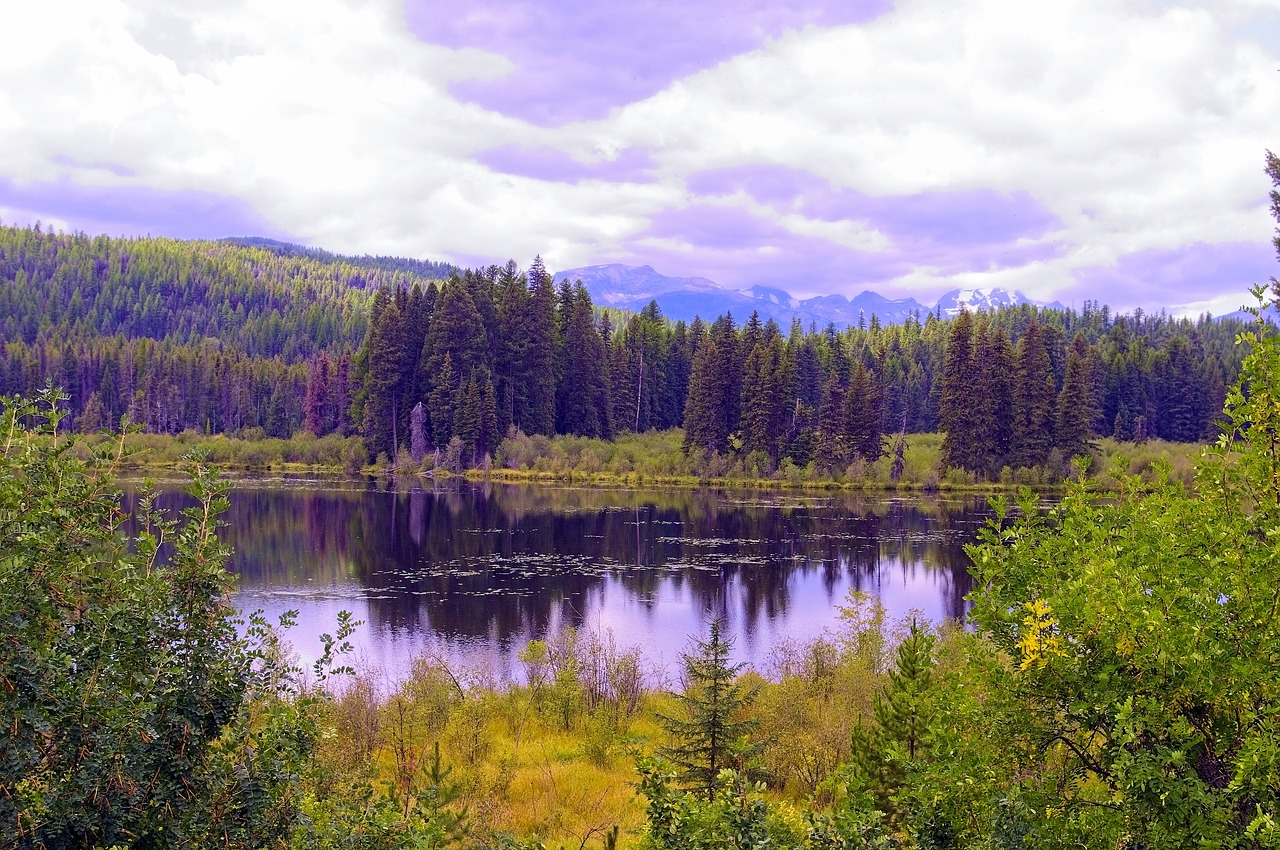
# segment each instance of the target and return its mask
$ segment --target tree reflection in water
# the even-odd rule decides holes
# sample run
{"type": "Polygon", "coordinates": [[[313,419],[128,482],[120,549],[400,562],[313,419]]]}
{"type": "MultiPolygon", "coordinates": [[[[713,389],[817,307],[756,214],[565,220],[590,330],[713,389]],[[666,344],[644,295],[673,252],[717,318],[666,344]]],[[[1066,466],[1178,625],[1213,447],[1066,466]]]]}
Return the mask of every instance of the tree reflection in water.
{"type": "Polygon", "coordinates": [[[613,631],[620,645],[639,645],[652,663],[671,668],[691,634],[700,634],[711,615],[726,617],[739,659],[764,669],[775,641],[815,637],[836,620],[836,609],[851,587],[880,597],[893,618],[916,608],[932,620],[963,617],[970,584],[963,549],[989,514],[983,499],[873,494],[746,493],[709,490],[617,490],[454,483],[442,486],[276,479],[233,488],[224,539],[234,550],[232,566],[240,575],[239,606],[273,614],[295,607],[301,614],[292,638],[305,659],[319,648],[312,635],[331,629],[337,611],[346,608],[365,621],[357,640],[368,661],[397,679],[416,653],[440,653],[455,660],[486,656],[500,674],[512,671],[514,652],[529,640],[565,626],[613,631]]]}

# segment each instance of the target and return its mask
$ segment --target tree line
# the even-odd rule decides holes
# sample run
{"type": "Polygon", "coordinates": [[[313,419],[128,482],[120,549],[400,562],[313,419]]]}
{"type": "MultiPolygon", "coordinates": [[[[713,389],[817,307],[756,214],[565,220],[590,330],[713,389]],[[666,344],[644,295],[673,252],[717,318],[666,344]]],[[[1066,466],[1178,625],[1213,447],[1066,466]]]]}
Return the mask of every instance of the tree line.
{"type": "Polygon", "coordinates": [[[413,462],[450,445],[462,464],[480,465],[512,428],[529,435],[574,434],[608,439],[620,433],[682,427],[689,454],[746,457],[765,472],[785,462],[833,473],[881,457],[894,443],[886,435],[945,430],[947,465],[993,477],[1005,467],[1061,466],[1098,436],[1196,441],[1208,436],[1240,361],[1231,343],[1244,326],[1237,320],[1173,319],[1165,315],[1117,315],[1091,301],[1080,312],[1020,306],[946,320],[930,313],[889,327],[876,319],[844,330],[721,316],[711,321],[670,322],[655,303],[635,315],[596,307],[583,286],[554,280],[538,258],[524,271],[513,263],[466,271],[423,261],[343,257],[263,240],[212,242],[94,237],[35,228],[0,228],[0,393],[30,395],[50,381],[68,391],[71,426],[87,432],[128,419],[160,434],[184,431],[286,437],[298,431],[363,437],[370,457],[408,455],[413,462]]]}
{"type": "MultiPolygon", "coordinates": [[[[349,421],[363,424],[370,452],[392,458],[404,450],[418,463],[426,451],[454,444],[474,462],[493,450],[511,428],[527,434],[570,434],[609,439],[618,433],[681,427],[689,454],[749,456],[766,473],[785,461],[822,472],[843,472],[851,463],[874,462],[890,448],[889,435],[944,430],[946,464],[994,478],[1005,467],[1052,467],[1058,470],[1099,435],[1140,441],[1153,437],[1190,443],[1210,437],[1228,385],[1239,371],[1239,356],[1233,345],[1240,322],[1113,314],[1089,301],[1081,313],[1022,306],[946,320],[931,315],[894,326],[806,329],[796,320],[787,331],[754,315],[739,326],[728,313],[710,322],[667,322],[655,302],[636,315],[595,310],[582,284],[554,283],[537,259],[526,274],[513,263],[455,274],[446,284],[376,294],[365,344],[352,361],[356,387],[349,421]]],[[[311,370],[314,397],[327,397],[324,362],[311,370]]]]}

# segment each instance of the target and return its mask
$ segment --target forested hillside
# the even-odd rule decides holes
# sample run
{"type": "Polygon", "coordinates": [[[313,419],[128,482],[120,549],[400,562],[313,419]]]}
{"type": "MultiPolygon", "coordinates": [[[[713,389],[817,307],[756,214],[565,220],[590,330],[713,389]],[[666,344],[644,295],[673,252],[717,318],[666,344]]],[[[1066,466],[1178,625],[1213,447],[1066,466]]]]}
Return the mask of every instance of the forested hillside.
{"type": "Polygon", "coordinates": [[[72,427],[90,432],[127,416],[150,431],[287,435],[300,431],[362,436],[372,457],[406,452],[415,460],[450,443],[464,463],[479,464],[513,426],[528,434],[571,434],[609,438],[621,432],[684,427],[685,446],[694,454],[750,456],[758,470],[785,462],[831,472],[884,453],[891,433],[945,430],[947,464],[992,477],[1004,467],[1060,466],[1095,435],[1192,441],[1207,437],[1240,363],[1233,345],[1240,321],[1119,315],[1088,301],[1081,312],[1020,306],[948,320],[916,315],[903,324],[816,328],[731,317],[671,323],[654,303],[637,315],[596,309],[584,287],[554,282],[538,259],[524,272],[515,263],[459,272],[441,264],[384,257],[349,258],[267,240],[192,242],[57,234],[36,229],[0,228],[0,394],[31,394],[50,380],[69,392],[72,427]]]}

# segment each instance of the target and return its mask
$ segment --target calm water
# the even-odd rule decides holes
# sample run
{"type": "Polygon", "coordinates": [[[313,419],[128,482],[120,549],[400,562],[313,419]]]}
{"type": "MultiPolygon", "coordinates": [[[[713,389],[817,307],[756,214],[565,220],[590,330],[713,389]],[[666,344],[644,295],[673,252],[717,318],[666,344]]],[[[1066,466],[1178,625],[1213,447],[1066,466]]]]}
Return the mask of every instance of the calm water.
{"type": "Polygon", "coordinates": [[[528,641],[565,626],[612,632],[620,647],[639,646],[654,669],[675,672],[680,653],[713,615],[726,618],[738,659],[767,671],[772,650],[780,641],[814,638],[837,621],[837,608],[851,587],[878,596],[895,619],[916,610],[932,620],[963,616],[970,584],[963,548],[989,515],[983,500],[853,495],[808,495],[676,490],[618,490],[466,484],[429,488],[305,479],[278,479],[236,485],[223,537],[234,549],[232,567],[241,576],[236,601],[244,610],[263,609],[271,618],[291,608],[301,612],[291,639],[305,663],[318,654],[318,633],[332,630],[341,609],[364,621],[354,641],[360,661],[398,680],[419,654],[438,654],[456,662],[485,665],[497,676],[518,676],[515,652],[528,641]]]}

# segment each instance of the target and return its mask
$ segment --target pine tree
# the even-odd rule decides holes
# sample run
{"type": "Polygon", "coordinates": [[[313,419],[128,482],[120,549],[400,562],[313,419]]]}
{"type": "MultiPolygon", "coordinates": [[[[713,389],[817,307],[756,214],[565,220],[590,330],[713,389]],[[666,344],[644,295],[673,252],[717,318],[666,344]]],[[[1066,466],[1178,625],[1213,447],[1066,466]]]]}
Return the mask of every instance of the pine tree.
{"type": "Polygon", "coordinates": [[[522,430],[526,430],[530,419],[529,398],[531,375],[530,349],[531,345],[529,330],[532,319],[532,298],[524,278],[517,274],[514,261],[510,261],[499,277],[501,288],[498,305],[499,332],[496,339],[494,384],[496,393],[496,410],[499,433],[505,433],[507,425],[513,425],[522,430]]]}
{"type": "Polygon", "coordinates": [[[779,384],[782,350],[780,336],[767,339],[762,336],[750,352],[744,364],[745,385],[751,386],[751,392],[747,394],[742,403],[741,429],[744,452],[758,452],[766,454],[773,460],[777,458],[779,430],[779,384]]]}
{"type": "Polygon", "coordinates": [[[1014,356],[1009,340],[1003,329],[995,326],[993,322],[984,322],[978,334],[977,357],[980,373],[979,385],[972,401],[976,408],[978,456],[983,462],[983,471],[994,479],[1009,461],[1010,445],[1014,416],[1013,408],[1014,356]]]}
{"type": "Polygon", "coordinates": [[[720,365],[714,343],[706,339],[697,349],[693,359],[684,418],[684,447],[701,449],[710,452],[723,452],[727,447],[728,430],[723,409],[719,404],[721,397],[719,380],[720,365]]]}
{"type": "Polygon", "coordinates": [[[468,288],[459,278],[455,277],[445,287],[438,301],[423,347],[425,375],[438,376],[445,357],[450,357],[455,374],[467,377],[474,369],[487,367],[489,348],[485,327],[468,288]]]}
{"type": "Polygon", "coordinates": [[[694,334],[693,325],[687,325],[682,321],[677,321],[672,332],[667,349],[665,379],[663,390],[662,418],[657,427],[664,429],[680,427],[685,418],[685,406],[688,396],[692,365],[693,348],[692,341],[694,334]]]}
{"type": "Polygon", "coordinates": [[[481,432],[483,419],[480,392],[475,370],[472,370],[466,382],[459,386],[454,407],[454,435],[460,439],[468,451],[475,453],[481,432]]]}
{"type": "Polygon", "coordinates": [[[743,364],[745,354],[742,349],[731,314],[727,313],[714,322],[711,329],[711,336],[718,360],[717,378],[719,401],[723,412],[726,444],[729,436],[738,430],[740,423],[743,364]]]}
{"type": "Polygon", "coordinates": [[[933,651],[937,641],[936,636],[913,618],[907,635],[897,648],[894,668],[889,671],[887,685],[874,701],[874,715],[881,729],[892,740],[900,743],[909,759],[915,759],[921,754],[931,717],[927,699],[933,681],[932,676],[934,664],[933,651]]]}
{"type": "Polygon", "coordinates": [[[1188,340],[1181,336],[1175,336],[1167,341],[1157,362],[1154,377],[1158,403],[1154,423],[1154,434],[1164,439],[1182,442],[1193,442],[1201,438],[1211,418],[1205,377],[1200,358],[1196,357],[1188,340]]]}
{"type": "Polygon", "coordinates": [[[978,387],[979,372],[974,357],[973,322],[968,311],[962,311],[954,321],[947,339],[939,416],[939,426],[945,433],[942,449],[944,465],[950,467],[982,472],[985,465],[977,447],[980,424],[973,396],[978,387]]]}
{"type": "Polygon", "coordinates": [[[1090,439],[1091,425],[1097,415],[1097,407],[1093,394],[1088,346],[1082,334],[1077,331],[1067,357],[1064,382],[1057,400],[1055,442],[1065,458],[1069,459],[1079,455],[1087,455],[1092,447],[1090,439]]]}
{"type": "Polygon", "coordinates": [[[375,454],[384,452],[392,459],[399,447],[399,408],[402,384],[404,380],[403,365],[405,357],[403,325],[403,317],[397,302],[384,291],[380,291],[376,297],[374,311],[367,342],[367,370],[365,414],[371,449],[375,454]]]}
{"type": "Polygon", "coordinates": [[[682,716],[659,714],[659,720],[673,742],[660,751],[675,766],[679,780],[688,788],[713,796],[718,773],[727,767],[743,771],[744,765],[760,751],[759,745],[749,741],[758,724],[742,716],[756,698],[756,691],[737,680],[745,664],[731,665],[729,661],[733,642],[722,635],[723,624],[718,618],[711,622],[707,639],[696,641],[692,652],[682,654],[685,682],[683,693],[678,696],[682,716]]]}
{"type": "Polygon", "coordinates": [[[924,755],[932,713],[930,694],[933,682],[935,636],[913,618],[907,635],[897,648],[894,668],[889,671],[884,689],[875,695],[873,705],[874,726],[857,726],[852,737],[851,790],[859,790],[870,795],[876,809],[887,814],[891,823],[901,829],[905,824],[908,813],[899,802],[900,794],[909,786],[909,772],[924,755]]]}
{"type": "Polygon", "coordinates": [[[322,352],[313,357],[309,365],[307,390],[304,402],[304,429],[317,436],[322,436],[330,432],[336,423],[332,420],[333,394],[331,363],[326,353],[322,352]]]}
{"type": "Polygon", "coordinates": [[[1043,327],[1036,318],[1026,326],[1017,346],[1017,362],[1013,398],[1014,419],[1011,434],[1010,465],[1014,467],[1031,467],[1045,464],[1053,444],[1054,404],[1056,394],[1051,365],[1043,327]]]}
{"type": "Polygon", "coordinates": [[[99,394],[95,391],[89,397],[84,406],[83,411],[77,419],[77,430],[83,434],[90,434],[108,428],[111,424],[105,407],[99,394]]]}
{"type": "Polygon", "coordinates": [[[563,320],[565,339],[563,364],[564,372],[558,391],[558,429],[561,433],[608,438],[612,437],[608,413],[609,405],[607,376],[603,342],[595,325],[591,300],[584,287],[579,283],[568,294],[569,301],[563,306],[569,313],[563,320]]]}
{"type": "Polygon", "coordinates": [[[845,431],[851,451],[869,462],[877,461],[884,454],[884,395],[879,381],[874,371],[866,367],[860,357],[855,359],[845,404],[845,431]]]}
{"type": "Polygon", "coordinates": [[[1111,436],[1118,441],[1128,441],[1132,439],[1133,433],[1133,427],[1129,410],[1126,404],[1121,402],[1118,407],[1114,418],[1111,436]]]}
{"type": "Polygon", "coordinates": [[[339,434],[345,436],[348,432],[351,420],[350,409],[353,403],[353,397],[351,381],[351,355],[349,350],[344,349],[340,355],[336,369],[334,391],[333,396],[335,431],[339,434]]]}
{"type": "Polygon", "coordinates": [[[428,398],[428,410],[431,426],[432,442],[438,447],[446,446],[454,434],[454,412],[458,391],[457,374],[453,368],[451,355],[446,353],[438,373],[433,377],[432,388],[428,398]]]}
{"type": "Polygon", "coordinates": [[[479,395],[480,409],[480,427],[477,450],[481,456],[490,455],[497,447],[502,435],[499,429],[496,394],[490,374],[486,370],[481,378],[479,395]]]}
{"type": "Polygon", "coordinates": [[[818,428],[815,441],[814,462],[818,469],[833,472],[844,469],[848,462],[848,446],[845,430],[846,409],[845,402],[845,390],[837,373],[833,371],[828,375],[823,391],[823,399],[818,418],[818,428]]]}
{"type": "Polygon", "coordinates": [[[556,395],[555,294],[551,277],[541,267],[541,261],[538,257],[529,273],[529,283],[532,295],[527,325],[528,337],[526,409],[516,424],[528,434],[554,434],[556,395]]]}

